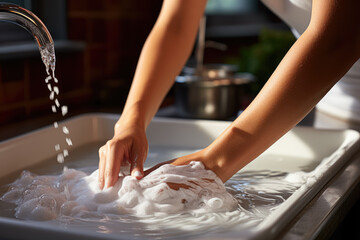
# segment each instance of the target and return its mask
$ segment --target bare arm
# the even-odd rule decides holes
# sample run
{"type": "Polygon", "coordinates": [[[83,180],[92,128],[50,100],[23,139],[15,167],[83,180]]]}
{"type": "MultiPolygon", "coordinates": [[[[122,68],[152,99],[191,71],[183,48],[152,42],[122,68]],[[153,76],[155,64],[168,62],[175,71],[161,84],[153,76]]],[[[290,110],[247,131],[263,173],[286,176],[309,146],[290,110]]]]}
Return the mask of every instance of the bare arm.
{"type": "Polygon", "coordinates": [[[172,85],[176,76],[182,68],[189,56],[196,36],[199,22],[203,14],[207,0],[165,0],[155,26],[148,37],[142,50],[133,81],[122,115],[115,126],[114,131],[114,137],[105,144],[99,151],[99,181],[100,187],[110,187],[117,181],[121,164],[125,161],[130,162],[132,170],[132,175],[140,179],[143,175],[143,163],[146,158],[148,148],[148,144],[146,139],[145,130],[159,107],[164,97],[172,85]]]}
{"type": "Polygon", "coordinates": [[[137,68],[128,98],[125,106],[124,113],[130,112],[138,115],[140,122],[146,127],[149,123],[156,112],[165,95],[173,84],[176,76],[181,70],[189,56],[195,39],[199,23],[206,5],[206,0],[195,1],[191,0],[165,0],[161,12],[157,21],[145,44],[140,57],[137,68]]]}
{"type": "Polygon", "coordinates": [[[326,1],[314,0],[311,23],[303,35],[299,38],[286,55],[266,84],[256,98],[244,112],[225,130],[223,134],[204,150],[175,160],[173,164],[178,165],[185,164],[193,160],[201,160],[207,168],[213,170],[224,182],[239,170],[259,155],[299,122],[346,72],[360,56],[360,17],[357,12],[360,7],[360,2],[356,0],[332,0],[326,1]]]}

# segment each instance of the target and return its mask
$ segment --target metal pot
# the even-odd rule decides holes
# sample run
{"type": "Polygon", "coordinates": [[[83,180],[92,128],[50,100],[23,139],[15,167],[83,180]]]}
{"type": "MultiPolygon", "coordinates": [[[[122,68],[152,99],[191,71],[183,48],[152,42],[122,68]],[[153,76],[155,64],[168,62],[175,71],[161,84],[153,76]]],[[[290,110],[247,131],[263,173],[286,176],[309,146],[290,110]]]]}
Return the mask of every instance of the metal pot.
{"type": "Polygon", "coordinates": [[[201,76],[205,78],[216,79],[223,78],[232,77],[237,73],[238,69],[236,65],[226,64],[206,64],[199,67],[184,66],[183,71],[182,70],[183,75],[192,76],[196,75],[197,76],[201,76]]]}
{"type": "Polygon", "coordinates": [[[243,73],[239,74],[234,74],[228,77],[209,78],[209,77],[195,75],[181,76],[177,76],[175,83],[175,102],[178,116],[189,118],[214,119],[223,120],[235,116],[239,108],[239,100],[241,96],[240,92],[244,89],[244,87],[254,80],[254,77],[250,74],[243,73]]]}

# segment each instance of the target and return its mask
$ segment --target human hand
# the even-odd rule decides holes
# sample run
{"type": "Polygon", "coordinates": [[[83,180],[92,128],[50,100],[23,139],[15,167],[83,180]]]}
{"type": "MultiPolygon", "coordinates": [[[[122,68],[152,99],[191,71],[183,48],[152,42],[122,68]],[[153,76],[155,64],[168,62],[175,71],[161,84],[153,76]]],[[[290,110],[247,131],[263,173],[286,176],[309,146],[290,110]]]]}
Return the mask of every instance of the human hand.
{"type": "Polygon", "coordinates": [[[130,171],[132,176],[140,179],[144,176],[143,167],[148,151],[148,144],[146,136],[145,129],[135,124],[121,124],[120,122],[115,125],[114,137],[99,149],[99,185],[101,189],[110,187],[114,185],[118,179],[121,166],[126,165],[128,162],[130,165],[130,171]]]}
{"type": "MultiPolygon", "coordinates": [[[[166,164],[171,164],[177,166],[190,164],[193,161],[198,161],[203,163],[205,167],[205,168],[209,169],[206,167],[206,163],[210,166],[212,165],[211,164],[208,159],[208,161],[206,161],[204,154],[205,150],[203,150],[187,155],[171,160],[163,162],[160,163],[144,171],[144,176],[146,176],[160,167],[166,164]]],[[[170,188],[174,190],[178,190],[181,188],[187,189],[191,188],[191,185],[195,184],[197,184],[192,181],[188,183],[190,184],[182,183],[166,182],[166,183],[170,188]]],[[[204,179],[202,180],[208,181],[208,179],[204,179]]]]}

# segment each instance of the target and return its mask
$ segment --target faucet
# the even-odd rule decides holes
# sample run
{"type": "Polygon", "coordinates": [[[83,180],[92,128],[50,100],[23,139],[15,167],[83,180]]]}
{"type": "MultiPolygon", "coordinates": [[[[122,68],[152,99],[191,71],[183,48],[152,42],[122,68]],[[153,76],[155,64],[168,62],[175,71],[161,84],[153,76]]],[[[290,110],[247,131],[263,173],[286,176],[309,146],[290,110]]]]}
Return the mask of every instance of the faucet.
{"type": "Polygon", "coordinates": [[[46,27],[38,17],[30,11],[26,9],[14,4],[4,3],[0,3],[0,21],[4,21],[13,23],[18,25],[27,30],[34,38],[38,45],[40,52],[42,60],[45,65],[47,73],[49,74],[49,69],[51,69],[54,76],[55,66],[55,57],[54,44],[51,36],[49,32],[46,27]]]}

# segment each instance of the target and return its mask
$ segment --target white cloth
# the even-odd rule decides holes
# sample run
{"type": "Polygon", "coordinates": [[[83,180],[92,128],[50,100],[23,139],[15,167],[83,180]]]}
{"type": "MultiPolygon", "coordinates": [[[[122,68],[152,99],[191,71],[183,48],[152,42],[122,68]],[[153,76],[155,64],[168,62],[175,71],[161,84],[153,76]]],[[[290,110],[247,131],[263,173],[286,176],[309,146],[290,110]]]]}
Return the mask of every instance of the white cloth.
{"type": "MultiPolygon", "coordinates": [[[[346,74],[328,93],[317,105],[318,110],[346,121],[351,121],[360,122],[360,60],[358,60],[346,74]]],[[[312,0],[261,0],[268,7],[293,29],[294,35],[298,37],[304,32],[310,21],[312,0]]]]}

